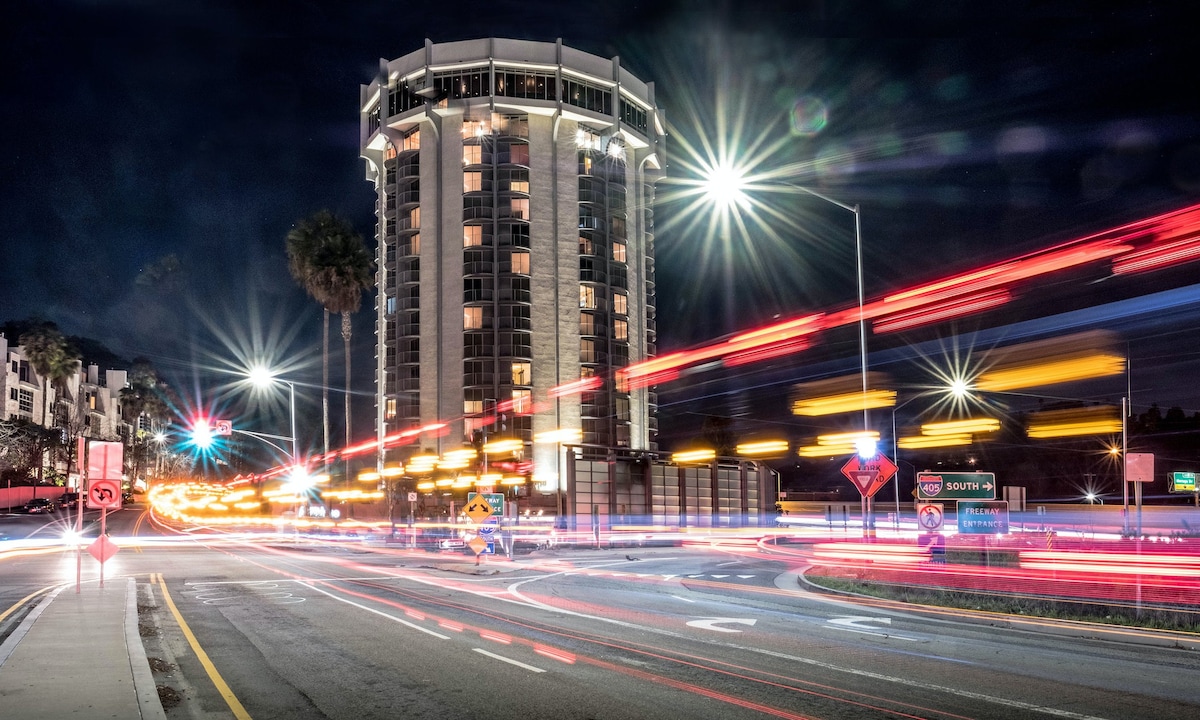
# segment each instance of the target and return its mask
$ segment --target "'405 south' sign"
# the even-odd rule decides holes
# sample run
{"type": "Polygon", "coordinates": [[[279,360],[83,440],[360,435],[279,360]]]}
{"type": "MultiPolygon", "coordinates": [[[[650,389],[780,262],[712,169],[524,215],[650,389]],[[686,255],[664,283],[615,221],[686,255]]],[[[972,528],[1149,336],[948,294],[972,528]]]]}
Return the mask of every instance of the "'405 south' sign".
{"type": "Polygon", "coordinates": [[[963,499],[994,499],[996,495],[996,485],[993,473],[977,472],[922,472],[917,474],[917,486],[918,498],[928,500],[963,499]]]}

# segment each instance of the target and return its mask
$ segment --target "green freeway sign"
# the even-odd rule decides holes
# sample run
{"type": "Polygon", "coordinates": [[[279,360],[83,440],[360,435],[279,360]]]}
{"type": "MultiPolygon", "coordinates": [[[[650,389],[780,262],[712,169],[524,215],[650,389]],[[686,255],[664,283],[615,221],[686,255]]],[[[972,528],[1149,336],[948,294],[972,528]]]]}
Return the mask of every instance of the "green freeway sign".
{"type": "Polygon", "coordinates": [[[1197,491],[1196,484],[1196,476],[1194,472],[1173,472],[1171,478],[1171,492],[1179,492],[1194,493],[1197,491]]]}
{"type": "Polygon", "coordinates": [[[917,476],[917,484],[918,498],[928,500],[959,499],[994,499],[997,495],[994,473],[976,472],[946,472],[942,473],[920,472],[917,476]]]}
{"type": "Polygon", "coordinates": [[[964,534],[1009,534],[1009,514],[1007,501],[986,500],[988,501],[958,501],[957,506],[957,524],[958,532],[964,534]]]}

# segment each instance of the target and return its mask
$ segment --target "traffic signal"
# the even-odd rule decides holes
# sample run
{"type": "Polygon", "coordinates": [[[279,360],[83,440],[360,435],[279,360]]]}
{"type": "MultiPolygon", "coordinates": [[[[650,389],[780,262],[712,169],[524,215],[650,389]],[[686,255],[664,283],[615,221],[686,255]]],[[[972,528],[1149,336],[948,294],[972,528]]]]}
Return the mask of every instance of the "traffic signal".
{"type": "Polygon", "coordinates": [[[202,450],[206,450],[213,445],[215,438],[215,434],[212,426],[208,418],[200,417],[193,421],[189,434],[192,444],[196,447],[202,450]]]}

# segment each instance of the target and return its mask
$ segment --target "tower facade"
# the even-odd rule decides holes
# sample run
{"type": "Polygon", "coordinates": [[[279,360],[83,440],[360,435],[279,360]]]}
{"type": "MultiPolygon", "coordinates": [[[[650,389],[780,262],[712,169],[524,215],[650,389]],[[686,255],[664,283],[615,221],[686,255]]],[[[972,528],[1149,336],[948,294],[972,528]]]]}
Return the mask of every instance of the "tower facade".
{"type": "Polygon", "coordinates": [[[569,430],[573,446],[655,450],[656,402],[652,389],[623,390],[614,384],[614,370],[655,354],[654,185],[666,166],[664,120],[654,101],[654,87],[621,68],[618,58],[604,59],[557,43],[484,39],[432,44],[396,60],[381,60],[378,78],[361,89],[361,151],[377,196],[377,425],[381,436],[442,423],[438,438],[419,441],[441,454],[483,434],[520,440],[538,475],[558,476],[561,444],[534,442],[552,431],[569,430]]]}

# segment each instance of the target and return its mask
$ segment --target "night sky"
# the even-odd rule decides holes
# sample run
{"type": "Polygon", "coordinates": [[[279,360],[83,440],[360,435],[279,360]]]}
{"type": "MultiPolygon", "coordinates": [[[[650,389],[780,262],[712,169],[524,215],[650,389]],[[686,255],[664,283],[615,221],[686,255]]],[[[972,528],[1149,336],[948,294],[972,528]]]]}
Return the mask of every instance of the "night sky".
{"type": "MultiPolygon", "coordinates": [[[[686,178],[703,160],[703,143],[729,137],[748,149],[755,139],[787,140],[759,145],[760,167],[799,167],[795,180],[862,207],[867,295],[1018,254],[1090,231],[1200,202],[1200,84],[1181,2],[932,3],[901,0],[799,2],[413,3],[389,2],[69,2],[18,0],[0,9],[3,161],[0,165],[0,320],[51,319],[67,333],[97,339],[125,358],[146,355],[202,402],[206,382],[194,367],[221,367],[264,355],[307,382],[319,382],[319,311],[287,275],[283,238],[294,221],[324,207],[346,216],[373,246],[373,193],[358,155],[358,87],[373,80],[380,58],[394,58],[434,42],[493,36],[564,43],[621,62],[643,80],[653,81],[668,121],[668,175],[686,178]],[[717,108],[739,122],[721,124],[717,108]]],[[[746,238],[714,238],[682,217],[679,189],[667,181],[658,188],[659,351],[705,340],[770,318],[849,302],[853,296],[851,222],[834,208],[784,206],[780,223],[790,248],[746,238]],[[829,234],[824,242],[797,249],[812,234],[829,234]]],[[[356,414],[371,417],[372,298],[355,318],[356,414]]],[[[1198,355],[1182,348],[1172,367],[1200,369],[1198,355]]],[[[1174,404],[1172,389],[1147,383],[1160,402],[1174,404]]]]}

